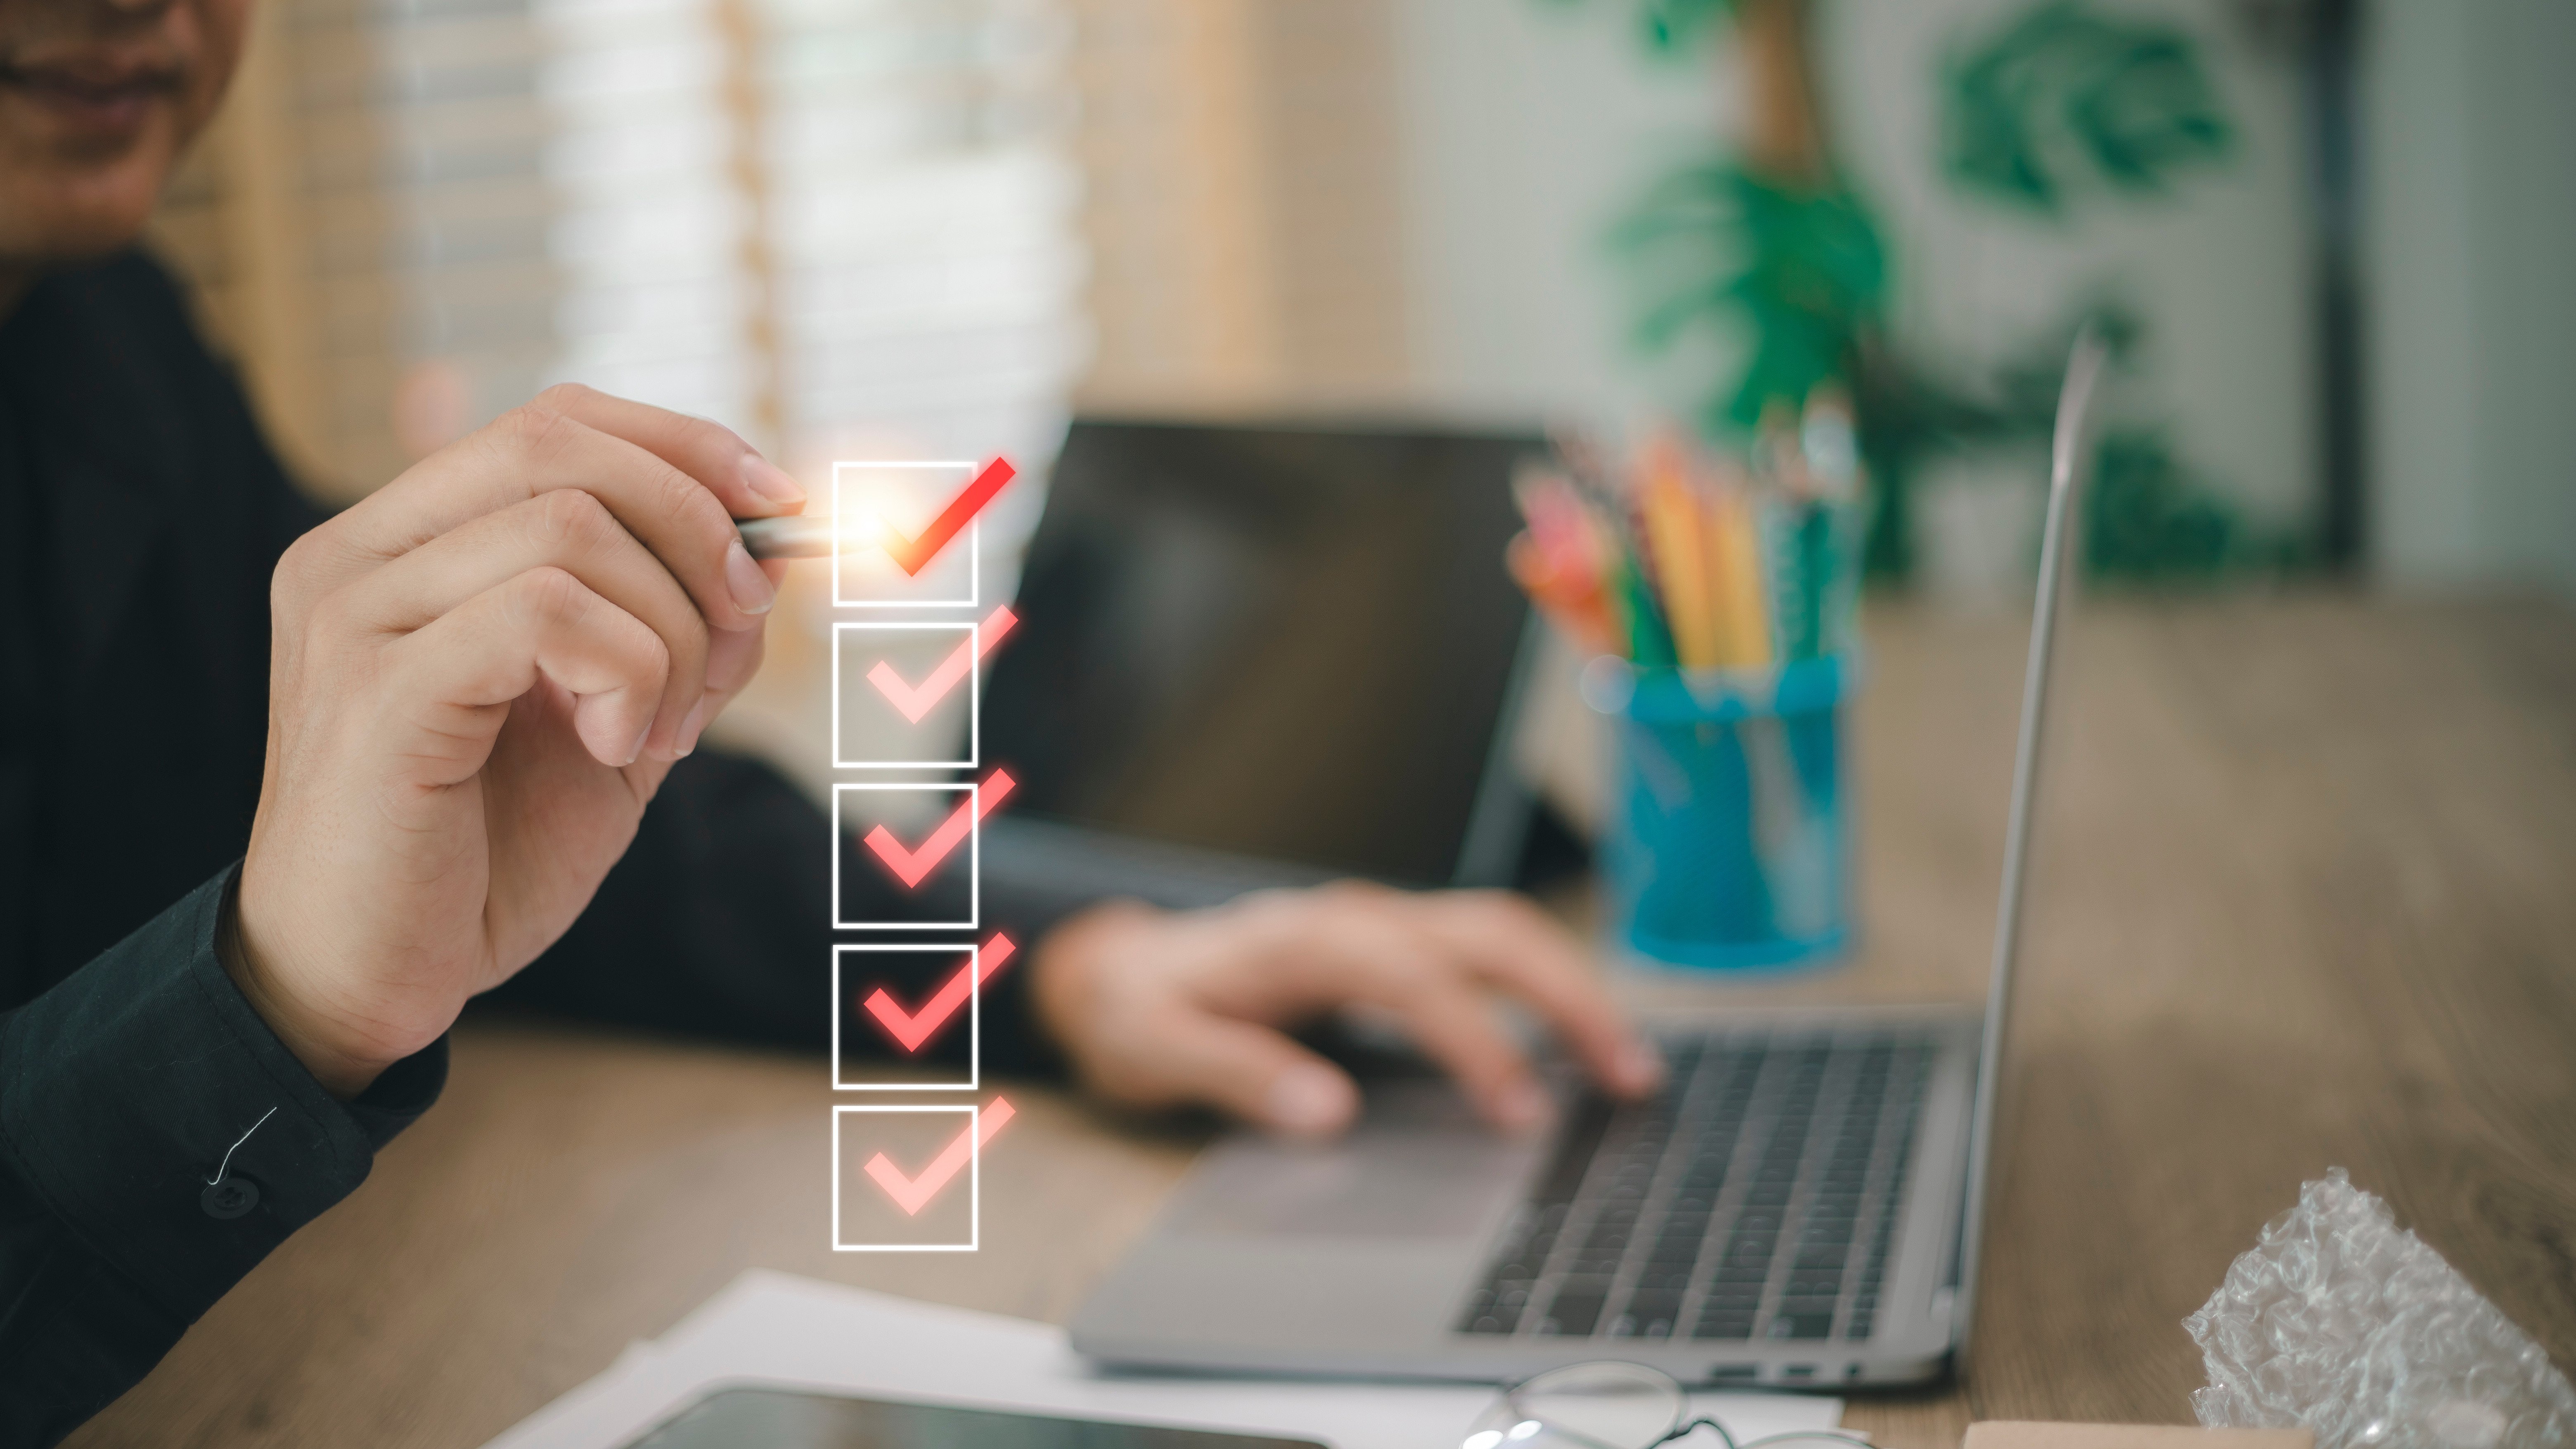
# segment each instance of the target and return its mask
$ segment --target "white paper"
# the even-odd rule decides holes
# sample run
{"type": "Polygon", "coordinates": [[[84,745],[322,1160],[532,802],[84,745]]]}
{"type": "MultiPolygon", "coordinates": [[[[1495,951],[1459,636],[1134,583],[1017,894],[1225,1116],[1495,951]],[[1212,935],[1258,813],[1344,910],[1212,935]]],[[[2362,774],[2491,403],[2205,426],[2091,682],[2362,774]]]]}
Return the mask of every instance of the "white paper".
{"type": "MultiPolygon", "coordinates": [[[[1493,1393],[1481,1386],[1303,1382],[1102,1375],[1070,1350],[1060,1327],[930,1304],[757,1269],[745,1274],[654,1342],[631,1345],[611,1368],[494,1440],[486,1449],[615,1449],[719,1383],[752,1382],[843,1394],[1314,1438],[1343,1449],[1451,1449],[1493,1393]]],[[[1739,1439],[1796,1429],[1830,1428],[1839,1423],[1840,1401],[1803,1395],[1696,1395],[1694,1409],[1721,1419],[1739,1439]]]]}

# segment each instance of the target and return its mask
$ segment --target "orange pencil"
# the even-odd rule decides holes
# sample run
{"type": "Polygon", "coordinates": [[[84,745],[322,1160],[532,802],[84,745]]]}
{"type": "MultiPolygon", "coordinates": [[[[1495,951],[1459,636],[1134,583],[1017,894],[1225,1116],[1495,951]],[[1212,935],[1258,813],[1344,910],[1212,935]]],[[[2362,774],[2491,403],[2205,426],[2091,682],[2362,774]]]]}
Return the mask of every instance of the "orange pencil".
{"type": "Polygon", "coordinates": [[[1688,668],[1712,668],[1720,662],[1720,642],[1716,633],[1704,527],[1697,502],[1682,476],[1684,464],[1679,442],[1667,433],[1649,447],[1645,463],[1648,476],[1640,502],[1665,608],[1681,666],[1688,668]]]}
{"type": "Polygon", "coordinates": [[[1506,563],[1514,578],[1548,618],[1573,641],[1594,652],[1619,652],[1608,601],[1597,577],[1570,577],[1559,569],[1529,533],[1516,534],[1507,544],[1506,563]]]}
{"type": "Polygon", "coordinates": [[[1741,477],[1731,469],[1711,479],[1706,508],[1706,548],[1710,563],[1714,621],[1723,665],[1735,668],[1759,668],[1771,662],[1771,637],[1757,528],[1750,495],[1741,477]]]}

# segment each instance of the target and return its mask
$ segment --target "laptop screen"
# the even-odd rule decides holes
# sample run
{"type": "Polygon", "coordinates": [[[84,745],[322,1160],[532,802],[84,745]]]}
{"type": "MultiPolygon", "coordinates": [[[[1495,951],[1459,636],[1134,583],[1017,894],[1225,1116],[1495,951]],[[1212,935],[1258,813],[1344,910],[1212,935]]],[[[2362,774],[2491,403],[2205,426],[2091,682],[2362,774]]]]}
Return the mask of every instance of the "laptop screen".
{"type": "Polygon", "coordinates": [[[983,703],[984,752],[1020,781],[1012,812],[1157,841],[1419,885],[1456,880],[1523,637],[1527,607],[1502,566],[1504,544],[1518,526],[1508,486],[1514,461],[1540,445],[1527,437],[1077,421],[1059,458],[1015,606],[1020,622],[1002,648],[983,703]]]}

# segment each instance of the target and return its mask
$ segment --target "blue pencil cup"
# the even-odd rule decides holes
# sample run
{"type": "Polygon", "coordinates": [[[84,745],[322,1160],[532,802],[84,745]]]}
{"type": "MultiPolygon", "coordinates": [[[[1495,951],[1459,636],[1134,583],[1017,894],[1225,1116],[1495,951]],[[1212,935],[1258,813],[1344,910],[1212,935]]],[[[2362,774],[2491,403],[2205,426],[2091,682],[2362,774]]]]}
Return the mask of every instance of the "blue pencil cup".
{"type": "Polygon", "coordinates": [[[1612,810],[1601,853],[1614,939],[1651,962],[1707,970],[1777,969],[1838,956],[1849,941],[1850,886],[1848,807],[1842,784],[1842,704],[1858,673],[1850,658],[1828,656],[1769,670],[1683,673],[1600,661],[1586,684],[1587,700],[1617,721],[1612,810]]]}

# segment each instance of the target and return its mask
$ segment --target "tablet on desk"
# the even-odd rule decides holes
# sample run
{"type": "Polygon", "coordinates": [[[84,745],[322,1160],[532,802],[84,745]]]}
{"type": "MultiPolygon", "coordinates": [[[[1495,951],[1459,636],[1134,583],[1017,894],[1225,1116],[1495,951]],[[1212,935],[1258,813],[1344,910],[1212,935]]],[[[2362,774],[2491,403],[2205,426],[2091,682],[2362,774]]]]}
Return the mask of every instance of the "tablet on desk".
{"type": "Polygon", "coordinates": [[[625,1449],[1327,1449],[1314,1441],[1161,1426],[1073,1419],[1008,1411],[886,1401],[767,1388],[741,1387],[716,1390],[629,1444],[625,1449]]]}

